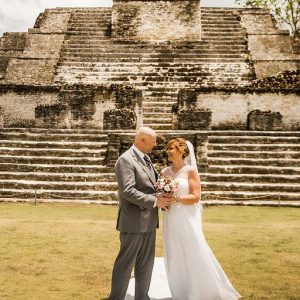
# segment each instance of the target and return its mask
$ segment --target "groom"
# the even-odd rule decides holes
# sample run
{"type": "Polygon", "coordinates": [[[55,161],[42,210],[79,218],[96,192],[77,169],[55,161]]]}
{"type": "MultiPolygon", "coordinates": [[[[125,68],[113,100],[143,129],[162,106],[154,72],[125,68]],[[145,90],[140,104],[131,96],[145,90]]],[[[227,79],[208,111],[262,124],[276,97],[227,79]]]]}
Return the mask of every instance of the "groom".
{"type": "Polygon", "coordinates": [[[121,155],[116,164],[115,169],[118,185],[118,195],[120,204],[118,213],[117,230],[120,231],[120,249],[113,268],[111,293],[108,300],[123,300],[125,297],[133,267],[135,275],[135,299],[140,300],[150,300],[148,293],[154,261],[155,251],[156,228],[158,228],[158,211],[157,207],[166,209],[173,200],[166,195],[155,196],[155,185],[158,175],[152,164],[148,155],[156,145],[156,135],[155,131],[147,127],[141,127],[136,134],[134,143],[131,148],[121,155]]]}

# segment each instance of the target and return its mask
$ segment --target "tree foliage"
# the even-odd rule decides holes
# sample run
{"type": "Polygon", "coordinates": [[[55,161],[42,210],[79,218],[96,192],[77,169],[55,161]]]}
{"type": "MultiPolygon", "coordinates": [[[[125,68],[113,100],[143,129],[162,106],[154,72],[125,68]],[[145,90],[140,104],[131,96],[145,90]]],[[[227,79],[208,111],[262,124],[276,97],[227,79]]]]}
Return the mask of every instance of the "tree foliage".
{"type": "Polygon", "coordinates": [[[281,22],[289,26],[291,33],[298,36],[300,35],[300,0],[236,0],[237,4],[243,5],[247,7],[260,8],[269,8],[276,18],[281,22]]]}

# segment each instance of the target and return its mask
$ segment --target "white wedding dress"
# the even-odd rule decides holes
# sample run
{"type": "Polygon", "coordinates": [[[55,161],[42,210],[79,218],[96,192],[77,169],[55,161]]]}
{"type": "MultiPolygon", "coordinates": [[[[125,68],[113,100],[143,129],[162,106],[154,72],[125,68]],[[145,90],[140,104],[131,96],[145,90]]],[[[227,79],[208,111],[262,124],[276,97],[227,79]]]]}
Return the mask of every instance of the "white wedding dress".
{"type": "MultiPolygon", "coordinates": [[[[159,299],[188,300],[235,300],[241,297],[233,287],[208,245],[202,231],[202,205],[199,203],[190,205],[176,204],[172,205],[169,211],[164,212],[163,236],[164,244],[164,262],[162,258],[156,258],[149,293],[150,298],[154,300],[159,299]]],[[[188,168],[194,168],[187,164],[175,174],[172,171],[171,167],[165,169],[163,175],[175,178],[179,183],[177,194],[182,195],[189,194],[188,175],[188,168]]],[[[127,294],[125,300],[134,299],[134,277],[130,282],[127,294]]]]}

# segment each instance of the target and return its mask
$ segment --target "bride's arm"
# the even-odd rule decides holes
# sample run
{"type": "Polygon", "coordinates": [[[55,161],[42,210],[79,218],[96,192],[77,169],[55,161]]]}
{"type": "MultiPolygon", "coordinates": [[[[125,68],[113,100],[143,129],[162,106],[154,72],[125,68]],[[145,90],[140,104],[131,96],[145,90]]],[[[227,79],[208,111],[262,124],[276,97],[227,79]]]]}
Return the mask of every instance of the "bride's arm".
{"type": "Polygon", "coordinates": [[[201,187],[199,175],[197,171],[193,168],[188,173],[189,188],[190,192],[189,194],[183,195],[177,197],[178,201],[182,204],[193,204],[198,202],[201,198],[201,193],[200,195],[201,189],[201,187]]]}

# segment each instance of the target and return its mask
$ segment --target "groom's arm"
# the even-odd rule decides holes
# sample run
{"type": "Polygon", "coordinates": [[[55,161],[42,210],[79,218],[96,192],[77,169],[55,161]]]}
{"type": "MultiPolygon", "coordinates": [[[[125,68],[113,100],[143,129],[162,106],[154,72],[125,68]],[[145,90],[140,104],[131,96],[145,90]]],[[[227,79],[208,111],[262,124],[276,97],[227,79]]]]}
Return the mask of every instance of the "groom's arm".
{"type": "Polygon", "coordinates": [[[153,209],[156,198],[156,194],[146,194],[136,189],[136,180],[134,170],[134,168],[130,162],[124,157],[120,157],[116,164],[115,170],[118,183],[118,187],[120,196],[128,201],[137,205],[144,208],[153,209]]]}

